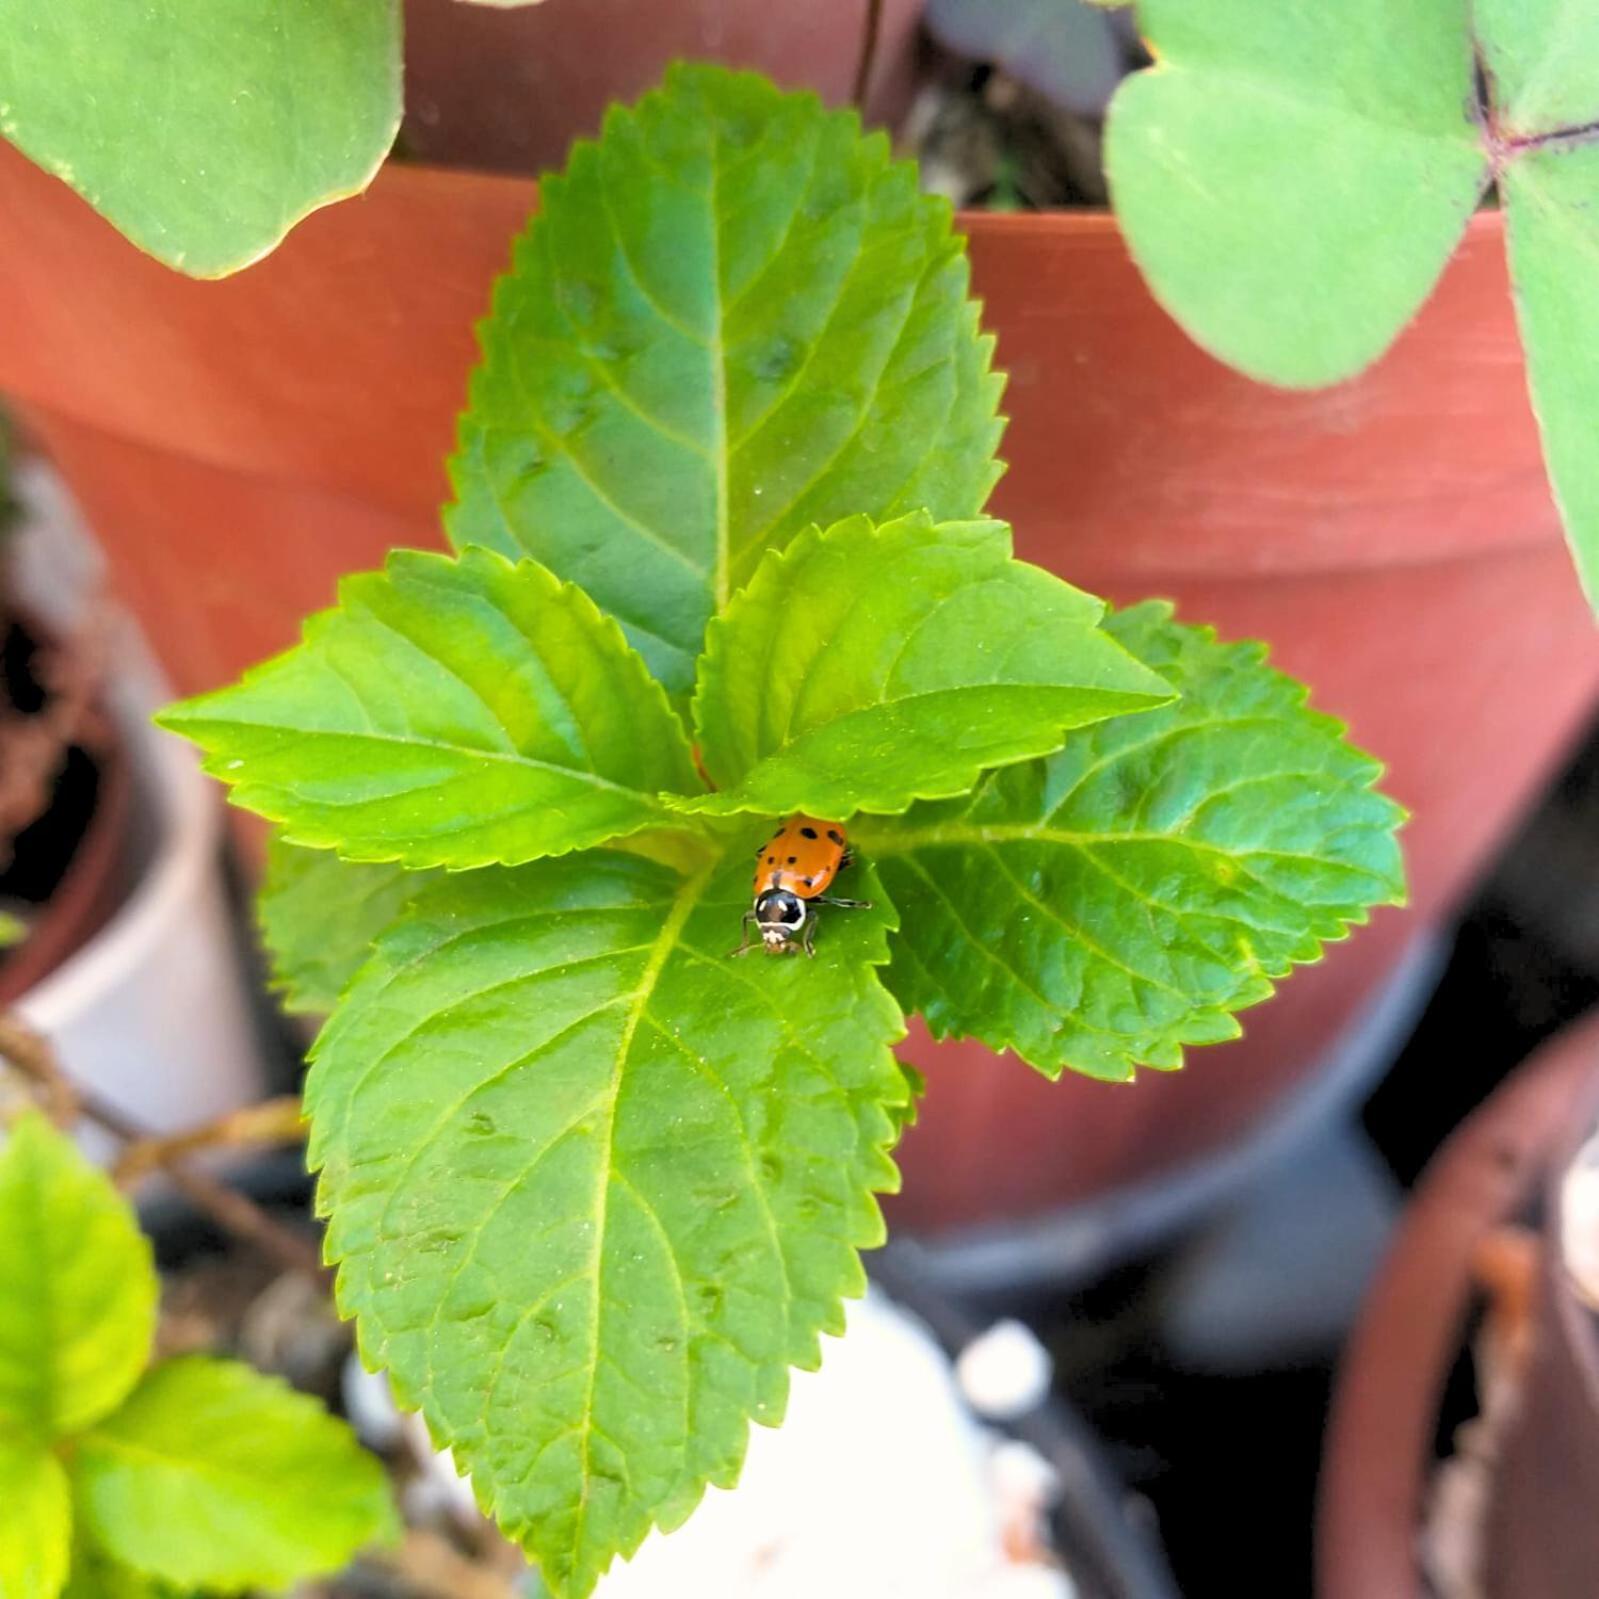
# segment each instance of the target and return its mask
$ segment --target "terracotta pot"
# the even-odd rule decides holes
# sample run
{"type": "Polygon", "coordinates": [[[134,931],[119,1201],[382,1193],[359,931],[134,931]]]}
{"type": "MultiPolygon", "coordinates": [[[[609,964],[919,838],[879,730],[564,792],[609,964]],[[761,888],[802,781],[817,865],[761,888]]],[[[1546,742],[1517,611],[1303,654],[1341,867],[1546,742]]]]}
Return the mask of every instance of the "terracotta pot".
{"type": "MultiPolygon", "coordinates": [[[[1421,1599],[1428,1593],[1418,1561],[1419,1534],[1446,1384],[1463,1346],[1475,1293],[1474,1266],[1483,1238],[1524,1214],[1578,1128],[1588,1126],[1599,1078],[1599,1013],[1545,1045],[1446,1143],[1423,1176],[1345,1353],[1327,1434],[1318,1513],[1316,1562],[1318,1599],[1421,1599]]],[[[1529,1382],[1495,1482],[1514,1496],[1490,1514],[1496,1572],[1491,1599],[1555,1599],[1593,1592],[1595,1565],[1573,1567],[1571,1558],[1594,1547],[1591,1484],[1599,1491],[1599,1406],[1590,1326],[1587,1351],[1573,1368],[1563,1311],[1551,1316],[1556,1301],[1546,1277],[1529,1382]],[[1531,1490],[1564,1503],[1528,1504],[1531,1490]],[[1529,1517],[1507,1535],[1505,1514],[1529,1517]],[[1583,1545],[1570,1541],[1577,1526],[1587,1528],[1583,1545]],[[1558,1573],[1577,1586],[1559,1586],[1558,1573]]]]}
{"type": "MultiPolygon", "coordinates": [[[[1390,356],[1356,383],[1302,396],[1258,387],[1207,358],[1153,304],[1106,214],[967,217],[976,283],[1009,377],[1008,473],[994,500],[1026,556],[1121,601],[1162,593],[1227,637],[1258,636],[1391,766],[1391,789],[1415,814],[1407,835],[1414,908],[1386,914],[1248,1019],[1244,1041],[1203,1051],[1188,1072],[1117,1088],[1078,1079],[1050,1086],[1025,1067],[969,1046],[911,1051],[934,1079],[921,1124],[907,1143],[899,1221],[937,1227],[1034,1212],[1164,1174],[1251,1132],[1310,1074],[1419,930],[1445,916],[1566,744],[1599,682],[1599,641],[1568,565],[1527,405],[1496,213],[1478,215],[1436,295],[1390,356]]],[[[316,213],[264,264],[219,284],[186,281],[137,254],[65,189],[7,149],[0,153],[0,303],[9,308],[0,379],[68,477],[180,691],[209,688],[294,638],[301,615],[328,602],[337,573],[376,564],[392,543],[437,544],[443,466],[475,350],[471,329],[535,197],[529,182],[391,165],[366,197],[316,213]]]]}
{"type": "MultiPolygon", "coordinates": [[[[483,170],[530,174],[561,165],[573,137],[597,134],[608,103],[630,101],[659,82],[664,63],[677,59],[713,59],[764,72],[786,87],[812,87],[832,104],[844,103],[852,93],[865,42],[868,0],[808,0],[805,5],[753,4],[746,0],[585,0],[577,4],[463,7],[458,0],[406,0],[406,117],[401,148],[422,160],[483,170]]],[[[910,99],[922,0],[884,0],[865,111],[870,121],[894,123],[910,99]]]]}
{"type": "Polygon", "coordinates": [[[1531,1350],[1516,1412],[1505,1437],[1486,1533],[1486,1578],[1491,1599],[1516,1599],[1529,1594],[1545,1599],[1590,1599],[1599,1583],[1599,1441],[1599,1317],[1577,1297],[1566,1267],[1562,1239],[1565,1220],[1564,1178],[1582,1145],[1592,1136],[1599,1103],[1599,1045],[1589,1048],[1590,1078],[1546,1174],[1545,1215],[1531,1350]]]}

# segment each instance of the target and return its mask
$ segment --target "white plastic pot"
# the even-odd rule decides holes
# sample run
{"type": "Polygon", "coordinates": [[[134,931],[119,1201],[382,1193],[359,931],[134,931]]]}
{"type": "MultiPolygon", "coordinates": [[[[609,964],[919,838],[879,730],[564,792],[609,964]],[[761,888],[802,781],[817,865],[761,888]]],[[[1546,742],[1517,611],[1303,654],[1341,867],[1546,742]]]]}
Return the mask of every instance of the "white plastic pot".
{"type": "MultiPolygon", "coordinates": [[[[268,1080],[221,874],[222,826],[219,797],[186,744],[154,727],[149,717],[169,696],[133,624],[119,615],[111,619],[106,697],[133,775],[134,800],[128,838],[130,892],[99,933],[23,996],[15,1010],[50,1041],[69,1074],[137,1121],[157,1131],[176,1131],[260,1098],[268,1080]]],[[[30,514],[19,535],[18,586],[26,603],[54,623],[71,625],[98,581],[98,555],[53,475],[32,467],[18,484],[30,514]]],[[[110,1152],[110,1142],[91,1135],[84,1143],[99,1156],[110,1152]]]]}

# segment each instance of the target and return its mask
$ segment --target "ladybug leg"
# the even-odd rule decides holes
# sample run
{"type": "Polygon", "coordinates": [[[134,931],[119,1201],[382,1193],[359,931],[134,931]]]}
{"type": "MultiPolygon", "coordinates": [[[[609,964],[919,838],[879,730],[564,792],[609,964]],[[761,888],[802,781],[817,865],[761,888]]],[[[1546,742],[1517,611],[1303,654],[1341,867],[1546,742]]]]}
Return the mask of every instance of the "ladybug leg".
{"type": "Polygon", "coordinates": [[[849,909],[867,909],[872,908],[872,902],[860,900],[827,896],[816,896],[814,903],[823,904],[838,908],[849,909]]]}
{"type": "Polygon", "coordinates": [[[741,925],[742,931],[741,943],[734,951],[730,952],[729,958],[735,958],[749,952],[751,948],[756,947],[750,944],[748,935],[751,924],[755,921],[755,913],[752,909],[746,911],[743,916],[741,925]]]}
{"type": "Polygon", "coordinates": [[[807,957],[814,958],[815,954],[814,944],[815,926],[815,917],[807,918],[802,935],[802,943],[804,951],[807,957]]]}
{"type": "Polygon", "coordinates": [[[856,858],[853,848],[846,848],[840,860],[837,870],[841,872],[855,864],[856,858]]]}

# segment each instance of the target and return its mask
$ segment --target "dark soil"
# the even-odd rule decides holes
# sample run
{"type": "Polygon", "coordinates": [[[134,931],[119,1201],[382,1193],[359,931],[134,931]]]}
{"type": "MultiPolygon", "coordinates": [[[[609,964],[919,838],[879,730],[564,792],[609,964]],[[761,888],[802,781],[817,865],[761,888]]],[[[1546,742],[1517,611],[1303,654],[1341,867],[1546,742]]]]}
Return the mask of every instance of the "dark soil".
{"type": "Polygon", "coordinates": [[[93,817],[100,792],[100,772],[94,751],[104,747],[106,732],[96,701],[98,681],[97,652],[91,638],[55,643],[27,620],[5,615],[0,589],[0,906],[27,919],[30,910],[45,905],[60,885],[93,817]]]}

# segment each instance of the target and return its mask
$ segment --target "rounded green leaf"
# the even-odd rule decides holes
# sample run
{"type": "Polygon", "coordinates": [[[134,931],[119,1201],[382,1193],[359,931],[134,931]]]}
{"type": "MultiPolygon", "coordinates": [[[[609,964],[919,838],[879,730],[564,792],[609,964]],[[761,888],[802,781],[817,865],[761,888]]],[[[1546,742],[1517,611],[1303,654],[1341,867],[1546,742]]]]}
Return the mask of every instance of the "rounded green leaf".
{"type": "Polygon", "coordinates": [[[159,720],[207,750],[206,770],[234,786],[233,801],[281,824],[287,841],[336,850],[350,860],[464,868],[562,853],[645,828],[667,816],[655,791],[700,788],[682,726],[637,655],[582,591],[536,565],[475,548],[458,557],[395,551],[383,571],[344,579],[338,607],[308,620],[302,645],[248,672],[239,684],[171,707],[159,720]]]}
{"type": "Polygon", "coordinates": [[[66,1582],[70,1563],[72,1521],[69,1482],[57,1458],[41,1445],[21,1440],[0,1430],[0,1595],[5,1599],[56,1599],[66,1582]]]}
{"type": "Polygon", "coordinates": [[[1599,610],[1599,455],[1594,446],[1595,417],[1599,415],[1599,301],[1593,290],[1599,268],[1599,144],[1553,145],[1524,153],[1508,165],[1499,178],[1506,211],[1510,259],[1530,391],[1541,432],[1546,464],[1577,567],[1589,599],[1599,610]]]}
{"type": "Polygon", "coordinates": [[[128,1206],[103,1173],[86,1161],[74,1144],[36,1113],[16,1123],[0,1152],[0,1350],[0,1427],[9,1423],[43,1440],[73,1432],[111,1411],[132,1388],[149,1357],[154,1334],[158,1288],[150,1248],[128,1206]]]}
{"type": "Polygon", "coordinates": [[[1542,136],[1568,129],[1593,134],[1592,124],[1599,119],[1599,87],[1593,68],[1599,56],[1599,11],[1587,0],[1470,0],[1471,20],[1479,47],[1496,133],[1502,140],[1542,136]]]}
{"type": "Polygon", "coordinates": [[[365,189],[392,144],[401,113],[400,18],[396,0],[66,0],[0,0],[0,133],[74,189],[140,248],[193,276],[216,278],[266,255],[310,210],[365,189]]]}
{"type": "Polygon", "coordinates": [[[1160,703],[1172,690],[1098,627],[1103,603],[1038,568],[1012,559],[1008,529],[997,523],[935,524],[921,514],[875,528],[861,516],[803,537],[765,561],[750,584],[710,626],[694,706],[702,763],[720,793],[681,802],[682,809],[711,813],[810,814],[847,819],[859,811],[901,811],[914,799],[964,793],[985,769],[1058,748],[1063,730],[1160,703]]]}
{"type": "Polygon", "coordinates": [[[600,142],[575,145],[566,172],[541,184],[541,206],[497,288],[451,471],[457,499],[445,517],[453,541],[534,556],[615,616],[672,692],[687,693],[707,620],[750,575],[764,553],[808,526],[862,511],[881,518],[925,506],[940,518],[976,515],[996,480],[998,379],[987,372],[992,340],[979,335],[962,241],[952,233],[947,203],[918,193],[914,167],[892,162],[883,136],[863,137],[853,112],[829,112],[810,94],[783,94],[761,78],[703,66],[679,66],[633,109],[612,108],[600,142]]]}
{"type": "Polygon", "coordinates": [[[426,892],[356,981],[319,1040],[307,1095],[342,1309],[355,1315],[365,1358],[389,1369],[400,1402],[420,1407],[506,1533],[526,1543],[556,1593],[586,1595],[616,1553],[630,1554],[653,1524],[669,1528],[688,1516],[707,1484],[733,1485],[751,1421],[780,1421],[790,1365],[816,1366],[820,1331],[843,1331],[841,1298],[865,1287],[857,1252],[884,1235],[872,1192],[897,1185],[887,1152],[910,1091],[888,1048],[903,1033],[899,1012],[876,977],[892,915],[886,909],[824,912],[814,957],[729,959],[749,899],[750,861],[741,838],[732,858],[688,870],[611,851],[446,879],[426,892]]]}
{"type": "Polygon", "coordinates": [[[310,1398],[239,1363],[185,1356],[154,1369],[123,1407],[80,1440],[74,1459],[75,1486],[86,1528],[100,1549],[138,1573],[178,1585],[225,1591],[259,1587],[276,1588],[342,1567],[363,1545],[395,1535],[397,1523],[383,1466],[359,1446],[351,1430],[310,1398]]]}
{"type": "Polygon", "coordinates": [[[1157,298],[1199,344],[1251,376],[1288,386],[1313,386],[1348,378],[1382,353],[1429,293],[1487,182],[1488,163],[1474,115],[1473,53],[1462,0],[1350,0],[1335,6],[1312,0],[1143,0],[1138,13],[1157,65],[1125,80],[1112,102],[1106,133],[1106,160],[1113,204],[1129,245],[1157,298]]]}
{"type": "Polygon", "coordinates": [[[903,917],[888,981],[904,1006],[921,1012],[936,1036],[971,1036],[1016,1052],[1051,1077],[1067,1068],[1110,1079],[1130,1078],[1136,1065],[1177,1068],[1187,1047],[1237,1036],[1234,1013],[1269,996],[1275,981],[1404,891],[1396,832],[1403,812],[1373,787],[1381,767],[1345,741],[1340,724],[1306,708],[1304,687],[1267,667],[1260,645],[1220,645],[1209,632],[1173,623],[1165,606],[1150,604],[1114,616],[1106,626],[1127,648],[1181,691],[1173,705],[1075,732],[1050,758],[992,774],[969,796],[855,828],[903,917]]]}

